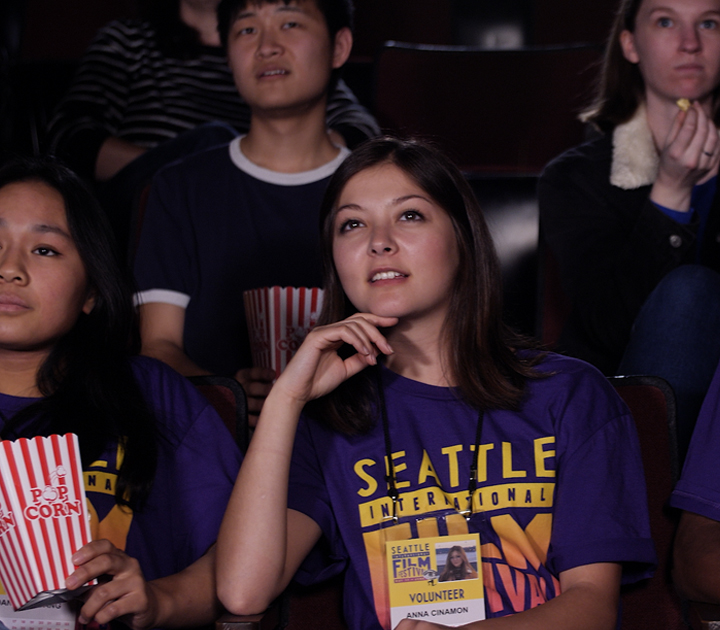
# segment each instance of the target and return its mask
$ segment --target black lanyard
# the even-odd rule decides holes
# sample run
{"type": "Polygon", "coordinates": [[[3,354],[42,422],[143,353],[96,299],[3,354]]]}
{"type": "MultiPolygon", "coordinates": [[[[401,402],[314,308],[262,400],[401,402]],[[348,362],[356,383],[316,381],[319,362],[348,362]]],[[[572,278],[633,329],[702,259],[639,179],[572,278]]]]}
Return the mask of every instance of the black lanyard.
{"type": "MultiPolygon", "coordinates": [[[[393,507],[393,520],[398,521],[397,510],[399,495],[393,459],[388,417],[382,379],[382,369],[379,364],[376,371],[379,401],[383,426],[386,455],[388,464],[388,473],[385,477],[388,487],[387,495],[391,499],[393,507]]],[[[472,502],[474,493],[477,487],[477,463],[479,456],[484,415],[483,411],[479,409],[475,443],[475,451],[469,468],[468,495],[468,506],[466,510],[462,510],[461,514],[468,520],[472,515],[472,502]]]]}

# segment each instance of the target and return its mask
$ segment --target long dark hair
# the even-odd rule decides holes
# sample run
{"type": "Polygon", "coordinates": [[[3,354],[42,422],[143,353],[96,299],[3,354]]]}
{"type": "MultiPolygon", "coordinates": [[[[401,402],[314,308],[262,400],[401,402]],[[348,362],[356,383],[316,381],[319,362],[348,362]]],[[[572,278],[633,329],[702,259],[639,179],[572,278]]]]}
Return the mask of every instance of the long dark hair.
{"type": "Polygon", "coordinates": [[[1,432],[3,440],[34,436],[38,426],[44,434],[74,432],[79,438],[83,467],[95,461],[112,442],[123,445],[124,453],[115,492],[117,503],[138,508],[148,493],[155,473],[157,459],[155,421],[136,382],[128,358],[140,346],[129,280],[118,260],[107,221],[98,203],[83,182],[69,169],[47,158],[15,159],[0,169],[0,188],[13,183],[41,182],[58,191],[63,197],[70,234],[83,262],[95,304],[89,314],[81,313],[74,327],[56,343],[38,371],[37,385],[43,397],[11,418],[1,432]]]}
{"type": "MultiPolygon", "coordinates": [[[[383,164],[396,165],[446,211],[453,224],[459,252],[459,266],[443,332],[449,348],[448,367],[461,397],[472,406],[482,409],[517,409],[524,394],[526,378],[537,376],[532,367],[539,357],[521,358],[515,350],[535,345],[511,331],[502,320],[502,285],[500,267],[491,236],[477,201],[468,183],[454,164],[436,148],[424,142],[385,137],[365,142],[343,162],[330,180],[321,208],[320,219],[325,292],[323,308],[318,323],[326,324],[341,320],[357,312],[343,290],[332,258],[333,226],[339,198],[347,182],[361,171],[383,164]]],[[[371,370],[364,370],[331,393],[310,405],[308,411],[340,431],[354,433],[367,431],[373,424],[373,410],[376,398],[376,385],[371,370]]]]}
{"type": "MultiPolygon", "coordinates": [[[[620,42],[620,35],[624,30],[635,32],[637,15],[643,0],[621,0],[606,46],[605,53],[594,100],[591,104],[580,116],[581,120],[595,124],[601,131],[610,132],[616,125],[629,121],[645,97],[645,84],[638,65],[627,60],[624,56],[620,42]]],[[[714,102],[717,102],[720,91],[720,84],[714,91],[714,102]]],[[[720,109],[715,114],[715,123],[720,125],[720,109]]]]}

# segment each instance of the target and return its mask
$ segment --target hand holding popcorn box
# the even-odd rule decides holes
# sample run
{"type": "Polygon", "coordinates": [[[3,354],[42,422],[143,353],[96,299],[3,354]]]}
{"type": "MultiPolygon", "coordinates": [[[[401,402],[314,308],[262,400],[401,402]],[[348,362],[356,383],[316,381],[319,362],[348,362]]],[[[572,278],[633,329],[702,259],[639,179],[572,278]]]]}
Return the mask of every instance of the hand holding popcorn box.
{"type": "Polygon", "coordinates": [[[318,318],[322,305],[322,289],[316,288],[275,286],[245,291],[243,295],[250,338],[251,351],[254,365],[274,369],[277,378],[299,347],[307,334],[314,326],[318,318]]]}
{"type": "Polygon", "coordinates": [[[70,557],[91,539],[77,436],[72,434],[0,442],[0,578],[15,610],[22,610],[69,600],[87,586],[70,593],[65,587],[65,580],[75,569],[70,557]]]}

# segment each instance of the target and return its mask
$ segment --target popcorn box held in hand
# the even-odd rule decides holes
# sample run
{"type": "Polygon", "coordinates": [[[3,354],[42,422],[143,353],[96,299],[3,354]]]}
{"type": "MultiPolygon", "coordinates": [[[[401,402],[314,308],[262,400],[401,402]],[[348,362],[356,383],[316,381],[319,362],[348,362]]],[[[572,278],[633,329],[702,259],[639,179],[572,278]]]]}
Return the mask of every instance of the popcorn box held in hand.
{"type": "Polygon", "coordinates": [[[7,595],[0,584],[0,625],[0,630],[80,630],[76,622],[78,602],[67,602],[52,604],[48,606],[39,606],[30,610],[18,611],[14,610],[7,595]]]}
{"type": "Polygon", "coordinates": [[[15,610],[22,610],[69,600],[81,590],[70,592],[65,588],[65,579],[76,569],[71,561],[71,555],[91,540],[77,436],[68,434],[0,442],[0,577],[15,610]]]}
{"type": "Polygon", "coordinates": [[[276,286],[245,291],[243,295],[249,332],[253,364],[257,366],[271,368],[279,376],[301,344],[307,334],[314,326],[321,310],[323,293],[320,288],[292,287],[282,287],[276,286]]]}

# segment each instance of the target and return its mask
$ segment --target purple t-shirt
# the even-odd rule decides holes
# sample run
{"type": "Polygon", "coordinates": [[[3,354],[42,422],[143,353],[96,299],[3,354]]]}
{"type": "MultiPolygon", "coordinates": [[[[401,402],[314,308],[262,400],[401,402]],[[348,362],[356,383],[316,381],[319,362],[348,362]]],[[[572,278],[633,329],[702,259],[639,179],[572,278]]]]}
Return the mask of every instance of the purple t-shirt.
{"type": "Polygon", "coordinates": [[[671,506],[698,514],[720,522],[720,475],[717,470],[717,463],[720,457],[720,367],[719,365],[702,405],[693,434],[681,476],[670,498],[671,506]]]}
{"type": "MultiPolygon", "coordinates": [[[[131,362],[137,381],[157,420],[158,446],[157,471],[144,509],[134,512],[116,506],[114,494],[121,451],[115,443],[84,471],[86,491],[90,509],[93,538],[106,538],[138,560],[147,581],[178,572],[199,558],[214,543],[242,458],[229,432],[207,400],[184,378],[159,361],[138,356],[131,362]]],[[[0,394],[0,412],[9,417],[35,400],[0,394]]]]}
{"type": "MultiPolygon", "coordinates": [[[[528,382],[527,396],[519,411],[490,411],[485,413],[478,464],[478,489],[473,497],[478,511],[468,522],[447,506],[466,506],[469,469],[474,450],[478,412],[455,397],[452,390],[413,381],[383,369],[383,379],[395,467],[401,502],[398,540],[417,536],[421,530],[443,534],[480,533],[487,617],[497,617],[525,610],[559,595],[558,575],[569,568],[597,562],[625,562],[623,581],[633,581],[650,576],[656,558],[649,528],[643,470],[634,422],[627,408],[600,372],[580,361],[550,354],[537,369],[552,375],[528,382]]],[[[365,436],[344,436],[304,417],[298,430],[290,478],[289,506],[316,521],[329,541],[329,558],[321,565],[317,554],[311,554],[296,578],[302,581],[320,580],[347,565],[344,601],[346,618],[351,628],[390,628],[384,564],[380,552],[384,540],[397,537],[380,524],[390,511],[385,474],[385,446],[381,421],[365,436]]]]}

